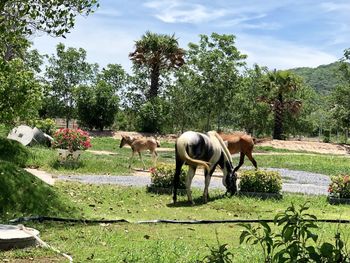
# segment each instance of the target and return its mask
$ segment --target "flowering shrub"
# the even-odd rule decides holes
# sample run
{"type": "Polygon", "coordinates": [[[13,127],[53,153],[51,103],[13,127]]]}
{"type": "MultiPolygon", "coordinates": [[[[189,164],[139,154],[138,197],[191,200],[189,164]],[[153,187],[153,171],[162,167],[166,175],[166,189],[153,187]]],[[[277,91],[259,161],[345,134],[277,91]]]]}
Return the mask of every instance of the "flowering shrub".
{"type": "Polygon", "coordinates": [[[332,176],[331,178],[331,182],[328,189],[329,194],[333,197],[344,198],[350,198],[350,175],[339,175],[335,176],[332,176]]]}
{"type": "MultiPolygon", "coordinates": [[[[160,163],[155,168],[151,168],[150,170],[151,176],[151,187],[166,188],[172,188],[173,186],[173,180],[175,172],[175,165],[160,163]]],[[[180,176],[179,189],[184,189],[186,188],[185,184],[185,180],[187,172],[183,166],[181,172],[180,176]]]]}
{"type": "Polygon", "coordinates": [[[240,181],[239,186],[241,192],[247,192],[268,193],[279,193],[282,188],[282,180],[279,172],[275,171],[252,170],[248,170],[240,173],[240,181]]]}
{"type": "Polygon", "coordinates": [[[54,140],[52,146],[55,148],[67,149],[71,152],[78,150],[85,150],[91,146],[89,135],[88,133],[80,129],[76,129],[62,128],[55,132],[53,136],[54,140]]]}

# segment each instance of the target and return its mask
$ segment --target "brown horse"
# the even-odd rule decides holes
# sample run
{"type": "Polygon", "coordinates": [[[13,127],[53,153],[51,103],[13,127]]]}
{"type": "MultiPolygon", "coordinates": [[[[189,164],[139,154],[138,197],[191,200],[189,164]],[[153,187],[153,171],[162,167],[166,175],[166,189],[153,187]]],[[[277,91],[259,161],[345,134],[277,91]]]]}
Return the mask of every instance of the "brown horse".
{"type": "Polygon", "coordinates": [[[249,135],[243,132],[234,132],[236,133],[229,134],[219,133],[219,134],[223,140],[227,142],[227,147],[230,153],[233,154],[240,152],[240,160],[238,166],[237,165],[234,169],[234,173],[235,172],[243,165],[245,156],[247,156],[257,170],[257,163],[253,157],[252,154],[253,149],[254,145],[254,141],[252,137],[249,135]]]}
{"type": "Polygon", "coordinates": [[[160,145],[159,141],[153,138],[137,137],[130,136],[126,135],[122,135],[122,139],[120,144],[120,148],[127,144],[131,147],[132,151],[132,155],[129,160],[129,168],[131,168],[131,166],[133,159],[135,153],[137,152],[143,164],[143,168],[145,171],[145,165],[142,158],[141,153],[141,151],[148,150],[151,152],[154,165],[155,167],[156,163],[156,160],[158,155],[156,151],[156,148],[161,146],[160,145]]]}

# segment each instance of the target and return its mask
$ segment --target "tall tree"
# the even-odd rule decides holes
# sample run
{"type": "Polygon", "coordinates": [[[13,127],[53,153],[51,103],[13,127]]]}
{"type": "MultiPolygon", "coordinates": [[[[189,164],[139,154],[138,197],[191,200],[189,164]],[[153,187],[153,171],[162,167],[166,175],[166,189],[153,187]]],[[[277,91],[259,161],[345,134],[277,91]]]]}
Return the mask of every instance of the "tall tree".
{"type": "Polygon", "coordinates": [[[344,55],[341,61],[339,71],[342,78],[342,84],[337,86],[332,92],[331,95],[333,105],[332,108],[333,117],[337,120],[338,124],[344,129],[345,133],[346,143],[349,135],[350,123],[350,48],[344,51],[344,55]]]}
{"type": "Polygon", "coordinates": [[[46,75],[48,83],[46,97],[46,114],[50,117],[65,117],[67,128],[69,121],[76,115],[75,108],[76,104],[74,94],[76,88],[80,85],[87,84],[95,78],[97,69],[97,65],[86,62],[86,51],[81,48],[77,49],[73,48],[65,48],[64,44],[61,43],[57,45],[56,52],[58,54],[49,57],[48,64],[45,75],[46,75]]]}
{"type": "Polygon", "coordinates": [[[79,122],[83,127],[87,127],[91,130],[94,128],[98,129],[102,132],[105,127],[111,127],[119,107],[119,99],[115,91],[114,87],[110,84],[103,80],[99,80],[95,85],[84,85],[80,86],[77,90],[77,113],[79,122]]]}
{"type": "Polygon", "coordinates": [[[206,123],[204,129],[211,129],[210,122],[214,119],[219,130],[223,119],[226,119],[229,112],[229,107],[232,103],[232,97],[237,89],[241,80],[239,69],[245,65],[245,61],[246,55],[242,54],[235,46],[235,36],[231,35],[212,33],[211,36],[204,35],[200,35],[200,40],[198,44],[190,43],[187,58],[187,65],[192,73],[187,75],[192,78],[195,85],[192,95],[196,97],[197,103],[197,109],[206,117],[206,123]]]}
{"type": "Polygon", "coordinates": [[[130,59],[132,60],[136,68],[145,68],[149,71],[151,82],[149,90],[145,92],[147,98],[150,99],[154,98],[158,96],[159,86],[159,82],[162,72],[167,71],[181,67],[184,63],[184,50],[179,47],[178,42],[174,35],[171,36],[163,34],[158,34],[152,33],[148,31],[144,34],[140,40],[136,41],[135,46],[135,51],[129,54],[130,59]]]}
{"type": "Polygon", "coordinates": [[[121,65],[115,64],[108,64],[106,68],[103,68],[101,72],[97,76],[97,82],[89,85],[81,85],[77,90],[76,95],[78,120],[82,126],[92,129],[94,128],[102,130],[106,127],[111,127],[113,124],[119,108],[119,98],[118,93],[126,82],[126,74],[121,65]]]}
{"type": "Polygon", "coordinates": [[[284,139],[283,130],[284,117],[287,112],[294,113],[294,114],[298,113],[302,105],[302,101],[294,97],[298,90],[302,88],[302,83],[300,78],[293,73],[289,71],[277,71],[275,70],[270,72],[266,75],[266,79],[263,84],[263,86],[266,92],[265,96],[262,96],[261,99],[271,105],[274,115],[274,120],[273,139],[284,139]]]}

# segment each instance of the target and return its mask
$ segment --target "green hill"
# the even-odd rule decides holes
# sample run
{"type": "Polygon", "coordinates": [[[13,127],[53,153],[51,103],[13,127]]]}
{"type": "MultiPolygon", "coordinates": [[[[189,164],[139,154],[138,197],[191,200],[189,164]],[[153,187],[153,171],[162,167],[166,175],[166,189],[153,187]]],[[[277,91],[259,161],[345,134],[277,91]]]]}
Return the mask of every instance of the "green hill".
{"type": "Polygon", "coordinates": [[[334,89],[341,82],[339,76],[338,78],[337,73],[339,66],[340,62],[336,62],[329,64],[325,65],[321,65],[315,68],[306,67],[294,68],[290,70],[303,78],[307,84],[314,88],[317,92],[322,93],[327,93],[334,89]]]}

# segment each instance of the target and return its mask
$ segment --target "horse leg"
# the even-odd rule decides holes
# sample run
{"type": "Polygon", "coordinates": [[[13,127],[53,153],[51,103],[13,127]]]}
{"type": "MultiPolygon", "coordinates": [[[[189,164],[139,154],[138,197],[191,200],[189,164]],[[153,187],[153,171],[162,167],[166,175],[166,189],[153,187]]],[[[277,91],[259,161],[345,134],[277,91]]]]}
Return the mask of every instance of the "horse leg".
{"type": "Polygon", "coordinates": [[[257,163],[253,157],[251,152],[250,152],[246,154],[249,159],[252,163],[256,170],[258,169],[257,163]]]}
{"type": "Polygon", "coordinates": [[[141,161],[143,165],[143,170],[145,170],[145,164],[142,158],[141,152],[139,151],[138,153],[141,161]]]}
{"type": "Polygon", "coordinates": [[[209,194],[208,190],[211,178],[216,166],[215,164],[215,166],[211,168],[209,172],[206,169],[205,172],[205,185],[203,195],[203,202],[206,203],[207,203],[209,198],[209,194]]]}
{"type": "Polygon", "coordinates": [[[177,200],[177,189],[179,185],[181,170],[182,167],[184,163],[184,161],[180,159],[176,152],[176,167],[175,174],[173,180],[173,203],[175,204],[177,200]]]}
{"type": "Polygon", "coordinates": [[[129,160],[129,168],[131,168],[131,166],[135,152],[133,151],[132,150],[132,154],[129,160]]]}
{"type": "Polygon", "coordinates": [[[153,152],[152,150],[152,156],[154,167],[156,167],[157,159],[158,155],[155,149],[153,152]]]}
{"type": "Polygon", "coordinates": [[[242,166],[244,162],[245,155],[242,151],[240,154],[240,160],[238,166],[235,167],[233,173],[234,173],[242,166]]]}
{"type": "Polygon", "coordinates": [[[189,166],[189,167],[186,179],[186,189],[189,203],[194,204],[193,199],[192,201],[192,197],[191,186],[192,180],[195,174],[196,168],[195,166],[189,166]]]}

